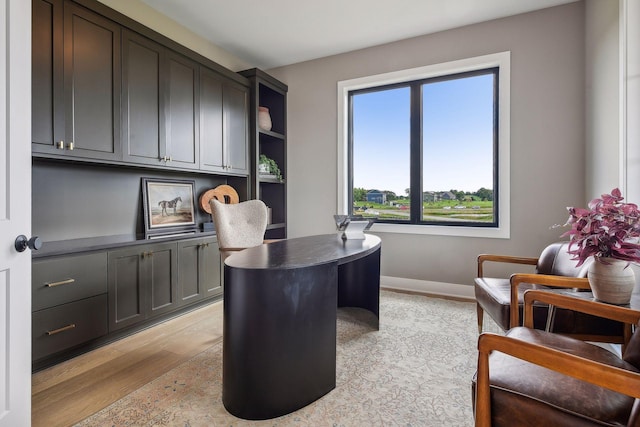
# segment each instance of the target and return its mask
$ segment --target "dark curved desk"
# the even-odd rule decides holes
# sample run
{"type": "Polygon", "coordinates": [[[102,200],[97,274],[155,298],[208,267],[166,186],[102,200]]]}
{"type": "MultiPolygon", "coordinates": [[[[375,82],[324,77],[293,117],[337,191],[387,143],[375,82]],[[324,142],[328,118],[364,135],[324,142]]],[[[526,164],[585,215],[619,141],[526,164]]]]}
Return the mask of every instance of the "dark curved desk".
{"type": "Polygon", "coordinates": [[[239,252],[226,259],[224,270],[223,388],[222,401],[229,413],[241,418],[257,420],[277,417],[297,410],[316,400],[335,388],[336,370],[336,323],[337,307],[347,306],[364,308],[375,314],[377,330],[379,311],[380,256],[381,243],[378,237],[367,234],[365,240],[343,240],[336,234],[282,240],[239,252]]]}

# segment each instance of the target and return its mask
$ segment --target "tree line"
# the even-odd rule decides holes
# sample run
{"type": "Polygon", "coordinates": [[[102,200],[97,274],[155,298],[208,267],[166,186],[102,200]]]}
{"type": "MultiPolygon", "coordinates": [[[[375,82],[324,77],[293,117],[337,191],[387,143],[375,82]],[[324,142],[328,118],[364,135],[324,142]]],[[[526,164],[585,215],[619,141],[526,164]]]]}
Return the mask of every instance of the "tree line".
{"type": "MultiPolygon", "coordinates": [[[[466,192],[453,189],[449,190],[449,192],[456,196],[456,200],[461,202],[469,200],[493,201],[493,190],[482,187],[480,189],[474,192],[466,192]]],[[[404,196],[398,196],[395,192],[388,190],[381,191],[381,193],[386,194],[386,201],[391,201],[408,198],[411,190],[407,188],[404,196]]],[[[362,188],[353,188],[353,200],[356,202],[360,201],[367,202],[366,195],[369,190],[362,188]]],[[[423,200],[425,194],[432,193],[441,194],[447,191],[435,191],[433,192],[423,192],[423,200]]]]}

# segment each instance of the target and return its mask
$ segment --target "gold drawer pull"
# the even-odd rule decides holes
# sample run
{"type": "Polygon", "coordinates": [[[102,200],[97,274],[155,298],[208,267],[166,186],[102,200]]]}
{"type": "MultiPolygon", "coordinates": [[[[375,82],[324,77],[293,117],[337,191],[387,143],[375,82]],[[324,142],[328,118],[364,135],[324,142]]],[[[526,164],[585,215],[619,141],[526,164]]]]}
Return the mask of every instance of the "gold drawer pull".
{"type": "Polygon", "coordinates": [[[77,326],[74,324],[69,324],[69,325],[50,331],[46,331],[46,335],[49,336],[53,335],[72,329],[73,329],[77,326]]]}
{"type": "Polygon", "coordinates": [[[45,287],[53,287],[68,284],[70,284],[75,282],[75,279],[71,278],[72,279],[68,279],[56,282],[45,283],[45,287]]]}

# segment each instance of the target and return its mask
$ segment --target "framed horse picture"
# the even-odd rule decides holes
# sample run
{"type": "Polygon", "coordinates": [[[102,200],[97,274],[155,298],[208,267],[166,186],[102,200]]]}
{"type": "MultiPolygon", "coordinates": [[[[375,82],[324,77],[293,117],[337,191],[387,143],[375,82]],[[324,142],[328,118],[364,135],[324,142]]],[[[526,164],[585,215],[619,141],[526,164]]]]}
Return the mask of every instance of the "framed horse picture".
{"type": "Polygon", "coordinates": [[[189,180],[142,178],[142,186],[145,232],[145,236],[160,236],[195,231],[196,227],[195,206],[195,180],[189,180]]]}

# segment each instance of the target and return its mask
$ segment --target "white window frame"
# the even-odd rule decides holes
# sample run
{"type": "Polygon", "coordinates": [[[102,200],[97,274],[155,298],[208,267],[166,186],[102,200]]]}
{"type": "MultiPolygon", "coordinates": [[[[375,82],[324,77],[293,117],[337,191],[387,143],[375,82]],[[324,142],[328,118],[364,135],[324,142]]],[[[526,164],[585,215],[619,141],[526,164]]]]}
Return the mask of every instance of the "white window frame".
{"type": "Polygon", "coordinates": [[[379,232],[478,237],[497,238],[510,238],[510,51],[492,54],[410,69],[342,81],[338,81],[337,108],[338,113],[337,192],[337,200],[338,214],[348,214],[349,177],[348,152],[348,100],[350,91],[447,75],[495,67],[499,67],[499,88],[498,101],[499,105],[498,132],[498,207],[499,216],[497,227],[469,227],[461,226],[375,223],[370,231],[379,232]]]}

